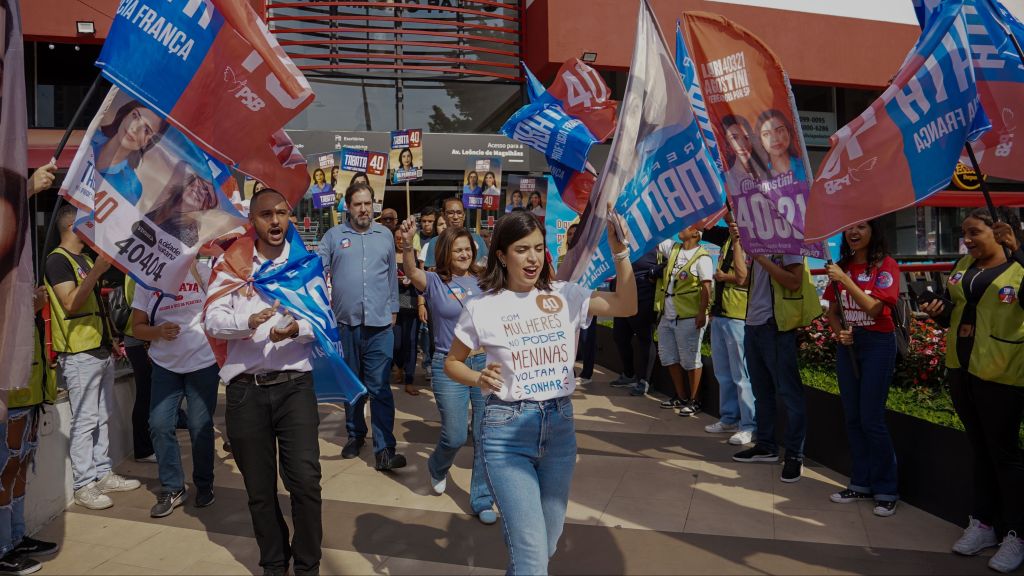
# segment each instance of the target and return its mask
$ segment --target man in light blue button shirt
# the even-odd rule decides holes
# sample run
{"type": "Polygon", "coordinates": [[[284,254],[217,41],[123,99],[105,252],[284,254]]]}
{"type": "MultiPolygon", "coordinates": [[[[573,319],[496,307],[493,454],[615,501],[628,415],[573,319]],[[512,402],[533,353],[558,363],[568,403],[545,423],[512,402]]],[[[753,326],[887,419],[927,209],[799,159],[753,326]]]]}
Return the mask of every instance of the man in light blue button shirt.
{"type": "MultiPolygon", "coordinates": [[[[399,310],[397,268],[394,237],[390,230],[372,220],[373,191],[367,183],[355,183],[346,190],[345,199],[349,214],[349,222],[330,229],[320,241],[318,252],[332,279],[331,302],[337,321],[345,360],[367,388],[370,404],[376,469],[383,471],[404,467],[406,463],[404,456],[396,453],[393,431],[395,407],[388,377],[392,363],[393,349],[393,325],[399,310]]],[[[358,457],[368,431],[364,413],[365,397],[353,405],[346,404],[346,425],[348,440],[342,452],[343,459],[358,457]]]]}

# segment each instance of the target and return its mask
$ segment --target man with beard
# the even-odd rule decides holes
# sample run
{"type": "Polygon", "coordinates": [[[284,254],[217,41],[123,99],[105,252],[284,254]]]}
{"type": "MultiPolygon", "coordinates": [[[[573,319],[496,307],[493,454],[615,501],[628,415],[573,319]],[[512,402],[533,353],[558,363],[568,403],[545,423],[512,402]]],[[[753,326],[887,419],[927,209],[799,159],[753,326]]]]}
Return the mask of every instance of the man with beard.
{"type": "MultiPolygon", "coordinates": [[[[406,458],[395,451],[396,442],[393,433],[395,406],[388,376],[392,365],[394,336],[392,327],[396,321],[399,308],[396,252],[393,234],[387,227],[372,220],[373,189],[367,184],[360,182],[349,186],[344,195],[350,222],[332,227],[319,242],[318,252],[325,268],[332,276],[331,302],[337,321],[345,360],[367,389],[369,395],[376,470],[388,471],[406,466],[406,458]]],[[[363,408],[367,400],[364,396],[354,404],[346,404],[346,427],[348,439],[342,451],[342,458],[350,459],[358,456],[368,431],[363,408]]]]}
{"type": "MultiPolygon", "coordinates": [[[[255,536],[260,549],[260,565],[266,574],[285,574],[293,558],[295,574],[318,574],[321,555],[322,529],[318,431],[319,417],[312,376],[313,332],[309,320],[297,320],[257,290],[246,289],[243,277],[236,283],[240,286],[226,295],[221,287],[222,277],[231,275],[221,263],[216,266],[209,290],[212,297],[206,303],[204,326],[207,336],[226,341],[226,356],[220,370],[221,379],[226,383],[226,420],[234,456],[245,483],[255,536]],[[294,533],[291,543],[277,496],[277,473],[279,458],[282,478],[290,496],[294,533]]],[[[250,202],[249,219],[257,237],[255,244],[239,239],[224,256],[225,264],[244,261],[263,275],[287,264],[290,251],[287,235],[290,207],[278,191],[267,188],[256,193],[250,202]]]]}

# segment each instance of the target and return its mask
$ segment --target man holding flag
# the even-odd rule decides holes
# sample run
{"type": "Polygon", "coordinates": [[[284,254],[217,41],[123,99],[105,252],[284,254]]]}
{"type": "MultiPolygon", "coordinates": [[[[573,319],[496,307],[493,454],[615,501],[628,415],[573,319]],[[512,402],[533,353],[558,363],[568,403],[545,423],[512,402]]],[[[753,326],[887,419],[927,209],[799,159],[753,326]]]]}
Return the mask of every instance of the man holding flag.
{"type": "Polygon", "coordinates": [[[234,456],[245,483],[255,536],[260,549],[260,564],[266,574],[285,574],[293,558],[295,574],[318,574],[321,552],[322,528],[317,399],[312,378],[315,335],[309,319],[296,319],[263,289],[256,288],[261,278],[289,267],[298,234],[288,236],[290,207],[279,192],[268,188],[258,191],[251,199],[249,217],[257,239],[253,242],[250,236],[238,239],[214,270],[203,322],[209,337],[227,341],[226,356],[220,354],[222,380],[226,383],[226,422],[234,456]],[[277,498],[277,456],[279,452],[282,480],[290,495],[295,538],[289,543],[289,534],[277,498]]]}

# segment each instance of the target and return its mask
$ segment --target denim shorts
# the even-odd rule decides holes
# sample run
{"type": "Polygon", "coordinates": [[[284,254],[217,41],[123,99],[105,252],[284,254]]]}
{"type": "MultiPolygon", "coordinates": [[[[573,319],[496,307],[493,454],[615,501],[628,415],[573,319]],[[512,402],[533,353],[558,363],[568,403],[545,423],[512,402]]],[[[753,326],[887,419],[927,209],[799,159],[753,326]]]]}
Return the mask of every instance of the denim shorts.
{"type": "Polygon", "coordinates": [[[658,351],[660,360],[663,367],[679,363],[684,370],[693,370],[702,367],[700,347],[706,327],[697,330],[694,318],[680,318],[669,320],[663,317],[658,326],[658,351]]]}

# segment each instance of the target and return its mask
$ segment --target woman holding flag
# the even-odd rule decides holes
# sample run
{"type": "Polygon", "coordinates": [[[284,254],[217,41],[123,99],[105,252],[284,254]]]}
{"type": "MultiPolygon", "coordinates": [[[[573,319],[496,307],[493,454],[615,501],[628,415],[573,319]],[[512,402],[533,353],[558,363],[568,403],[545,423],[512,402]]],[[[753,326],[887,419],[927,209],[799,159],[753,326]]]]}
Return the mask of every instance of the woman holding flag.
{"type": "MultiPolygon", "coordinates": [[[[467,438],[467,408],[471,406],[474,453],[470,495],[473,512],[484,524],[494,524],[498,517],[493,508],[494,500],[484,472],[483,456],[480,449],[481,428],[484,412],[484,398],[481,389],[455,382],[444,373],[444,362],[452,343],[454,328],[466,304],[481,293],[477,279],[480,270],[476,264],[476,247],[471,234],[464,228],[451,228],[438,236],[436,270],[426,272],[417,266],[409,243],[416,231],[415,218],[411,217],[403,223],[399,233],[405,240],[403,266],[406,275],[424,296],[433,325],[434,345],[432,386],[442,421],[441,435],[435,448],[428,461],[428,470],[433,491],[439,495],[445,492],[447,474],[459,449],[465,445],[467,438]]],[[[476,370],[484,369],[485,357],[481,352],[467,358],[466,365],[476,370]]]]}
{"type": "Polygon", "coordinates": [[[971,211],[962,224],[964,242],[970,253],[958,261],[947,282],[944,296],[921,304],[921,309],[947,327],[946,342],[947,377],[955,410],[962,422],[974,454],[974,491],[973,512],[964,533],[951,549],[958,554],[974,555],[999,543],[999,549],[989,560],[988,567],[1001,572],[1011,572],[1021,565],[1024,557],[1024,455],[1019,446],[1019,433],[1024,412],[1024,301],[1019,297],[1024,289],[1024,254],[1020,249],[1020,222],[996,222],[986,208],[971,211]]]}
{"type": "MultiPolygon", "coordinates": [[[[499,219],[493,233],[486,269],[479,284],[483,294],[467,303],[455,327],[451,349],[445,363],[445,374],[460,384],[482,388],[486,403],[480,440],[486,474],[501,513],[509,558],[508,574],[545,574],[562,531],[576,456],[576,444],[571,397],[575,387],[573,372],[577,333],[595,316],[630,316],[636,313],[637,299],[627,240],[617,236],[608,222],[608,242],[613,251],[617,281],[615,292],[595,292],[577,284],[552,281],[552,268],[546,264],[544,229],[533,215],[518,210],[499,219]],[[478,371],[468,361],[471,351],[483,348],[487,364],[478,371]]],[[[609,213],[620,222],[619,230],[627,228],[609,203],[609,213]]]]}
{"type": "Polygon", "coordinates": [[[839,263],[828,265],[828,274],[832,283],[824,297],[830,301],[828,320],[839,344],[836,368],[844,411],[852,461],[852,475],[846,489],[831,495],[832,502],[847,503],[874,497],[874,515],[886,517],[894,514],[898,499],[897,465],[895,453],[885,420],[885,405],[894,371],[897,351],[893,310],[899,295],[899,266],[888,253],[883,230],[876,219],[854,225],[844,230],[839,263]]]}

